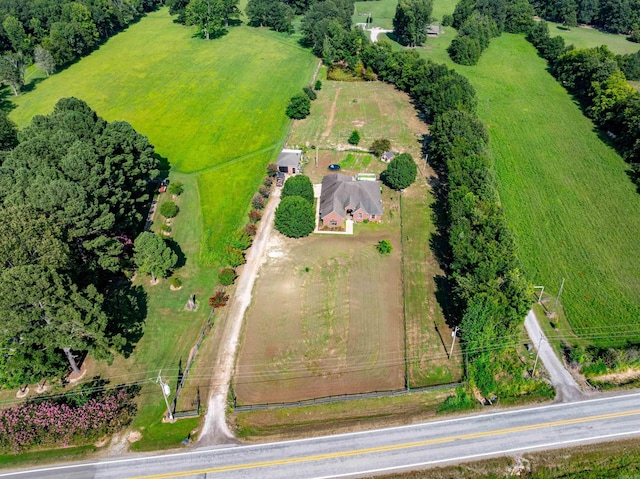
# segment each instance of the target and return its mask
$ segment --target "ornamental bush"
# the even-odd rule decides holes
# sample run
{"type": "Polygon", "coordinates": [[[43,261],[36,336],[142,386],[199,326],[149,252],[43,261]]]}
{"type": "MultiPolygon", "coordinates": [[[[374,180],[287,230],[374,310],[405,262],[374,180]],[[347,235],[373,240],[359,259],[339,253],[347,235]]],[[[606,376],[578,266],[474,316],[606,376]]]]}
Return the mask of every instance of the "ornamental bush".
{"type": "Polygon", "coordinates": [[[391,253],[393,249],[392,245],[389,240],[384,239],[386,240],[382,240],[377,243],[376,248],[380,254],[385,255],[389,254],[391,253]]]}
{"type": "Polygon", "coordinates": [[[136,407],[133,401],[134,392],[122,388],[107,392],[97,397],[91,398],[77,407],[62,401],[45,400],[41,401],[29,401],[10,408],[0,410],[0,450],[15,453],[35,447],[61,446],[91,442],[106,434],[115,432],[128,424],[135,413],[136,407]]]}
{"type": "Polygon", "coordinates": [[[315,213],[313,205],[305,199],[299,196],[290,196],[283,198],[275,213],[275,226],[278,231],[286,236],[293,238],[298,238],[307,236],[315,229],[315,213]]]}
{"type": "Polygon", "coordinates": [[[226,286],[232,285],[237,277],[236,271],[232,268],[225,268],[220,270],[218,274],[218,278],[221,285],[226,286]]]}

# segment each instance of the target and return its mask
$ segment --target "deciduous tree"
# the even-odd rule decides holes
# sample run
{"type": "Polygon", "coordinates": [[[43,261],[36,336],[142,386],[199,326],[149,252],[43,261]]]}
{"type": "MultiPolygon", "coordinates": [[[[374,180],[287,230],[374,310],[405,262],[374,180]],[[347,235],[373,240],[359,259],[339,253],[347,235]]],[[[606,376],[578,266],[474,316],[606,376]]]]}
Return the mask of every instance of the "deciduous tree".
{"type": "Polygon", "coordinates": [[[412,47],[421,45],[427,39],[427,28],[431,20],[431,16],[433,5],[433,0],[400,0],[397,5],[395,15],[393,21],[394,33],[402,44],[412,47]]]}
{"type": "Polygon", "coordinates": [[[315,212],[312,204],[305,199],[299,196],[290,196],[283,198],[275,213],[275,226],[278,231],[286,236],[293,238],[298,238],[307,236],[315,229],[315,212]]]}
{"type": "Polygon", "coordinates": [[[407,188],[415,181],[417,173],[417,167],[411,155],[407,153],[403,153],[396,156],[389,164],[386,170],[381,174],[381,178],[386,185],[395,190],[401,190],[407,188]]]}
{"type": "Polygon", "coordinates": [[[287,179],[283,187],[281,195],[282,198],[297,196],[303,198],[310,203],[313,204],[314,198],[313,186],[308,176],[304,175],[295,175],[287,179]]]}
{"type": "Polygon", "coordinates": [[[149,232],[142,232],[136,239],[134,243],[134,254],[133,259],[138,268],[139,273],[152,276],[152,282],[156,282],[156,276],[166,277],[171,270],[176,266],[178,259],[176,253],[172,251],[166,241],[156,234],[149,232]]]}

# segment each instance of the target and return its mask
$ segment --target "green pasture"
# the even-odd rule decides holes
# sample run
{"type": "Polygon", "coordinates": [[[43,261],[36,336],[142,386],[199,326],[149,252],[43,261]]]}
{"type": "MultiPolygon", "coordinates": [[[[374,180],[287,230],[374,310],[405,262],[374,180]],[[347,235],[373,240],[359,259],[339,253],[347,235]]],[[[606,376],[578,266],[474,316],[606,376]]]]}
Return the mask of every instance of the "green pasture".
{"type": "MultiPolygon", "coordinates": [[[[245,219],[251,197],[261,183],[267,162],[275,160],[288,132],[289,122],[284,113],[288,98],[311,80],[316,60],[292,38],[266,30],[242,26],[230,29],[225,37],[207,42],[194,36],[194,30],[174,23],[165,8],[152,13],[103,45],[95,52],[65,70],[46,79],[37,71],[31,68],[26,92],[3,106],[12,108],[10,116],[21,127],[27,125],[33,115],[49,113],[59,98],[73,96],[81,98],[107,120],[126,120],[151,140],[157,151],[170,165],[170,179],[185,184],[185,191],[177,201],[181,211],[172,223],[172,236],[179,245],[184,257],[184,265],[176,272],[184,285],[180,291],[170,291],[168,279],[149,287],[148,278],[137,278],[134,284],[143,286],[148,308],[143,334],[129,358],[118,357],[111,366],[88,359],[89,374],[112,378],[112,384],[141,381],[140,410],[133,427],[144,428],[142,441],[135,443],[136,451],[177,445],[198,422],[189,419],[169,426],[158,422],[164,403],[158,386],[152,383],[160,370],[174,391],[179,367],[184,367],[190,350],[209,313],[207,300],[217,283],[216,274],[222,251],[230,235],[245,219]],[[195,294],[200,307],[195,313],[183,309],[190,294],[195,294]]],[[[152,229],[158,231],[162,219],[156,218],[152,229]]]]}
{"type": "Polygon", "coordinates": [[[377,0],[373,1],[363,1],[355,2],[355,8],[353,17],[353,24],[366,22],[367,17],[365,14],[371,13],[372,22],[371,25],[386,29],[393,29],[393,19],[395,15],[396,6],[398,2],[397,0],[377,0]]]}
{"type": "MultiPolygon", "coordinates": [[[[371,1],[359,1],[355,2],[355,9],[353,17],[353,24],[366,22],[366,14],[370,12],[372,20],[372,26],[376,26],[385,29],[393,29],[393,20],[395,13],[398,0],[375,0],[371,1]]],[[[437,0],[433,6],[432,17],[434,22],[441,22],[443,15],[453,13],[455,6],[459,0],[437,0]]]]}
{"type": "Polygon", "coordinates": [[[262,173],[245,171],[247,159],[260,157],[263,164],[274,158],[283,142],[288,122],[284,112],[287,100],[310,80],[315,59],[286,36],[264,30],[245,27],[231,28],[224,38],[208,42],[193,36],[193,30],[172,22],[166,9],[161,9],[110,40],[96,52],[64,71],[36,85],[33,91],[16,99],[11,118],[22,127],[36,114],[49,112],[59,98],[72,95],[83,99],[108,120],[121,119],[130,122],[136,129],[150,138],[158,153],[168,159],[173,171],[185,173],[204,173],[209,180],[200,182],[202,206],[213,214],[202,217],[206,231],[213,225],[216,234],[205,237],[221,240],[203,243],[202,258],[208,261],[216,259],[218,249],[244,213],[237,210],[231,214],[222,208],[231,195],[237,201],[248,199],[262,173]],[[227,188],[240,174],[244,181],[240,198],[227,188]]]}
{"type": "Polygon", "coordinates": [[[608,46],[611,51],[617,54],[625,54],[634,53],[640,50],[640,44],[629,41],[626,35],[608,33],[591,27],[574,27],[568,29],[560,23],[548,22],[550,34],[552,36],[560,36],[564,38],[567,45],[572,44],[577,48],[593,48],[604,44],[608,46]]]}
{"type": "Polygon", "coordinates": [[[546,70],[546,63],[522,36],[505,34],[494,39],[475,67],[456,67],[477,89],[479,100],[479,113],[489,129],[491,153],[495,162],[499,191],[508,222],[515,235],[519,257],[530,280],[552,293],[558,292],[563,276],[566,280],[562,301],[569,322],[578,334],[601,345],[623,344],[621,337],[639,341],[640,310],[640,196],[627,176],[628,166],[584,115],[571,97],[546,70]],[[621,325],[620,333],[601,328],[621,325]]]}

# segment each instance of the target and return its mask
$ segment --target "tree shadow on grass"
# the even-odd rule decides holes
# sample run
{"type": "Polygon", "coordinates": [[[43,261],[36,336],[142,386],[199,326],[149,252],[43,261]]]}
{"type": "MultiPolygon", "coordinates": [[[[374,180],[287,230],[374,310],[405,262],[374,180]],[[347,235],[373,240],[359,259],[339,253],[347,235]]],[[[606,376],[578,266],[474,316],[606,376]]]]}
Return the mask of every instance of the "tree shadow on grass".
{"type": "Polygon", "coordinates": [[[178,243],[172,238],[166,238],[165,240],[168,245],[171,249],[178,257],[178,261],[175,268],[180,268],[186,265],[186,256],[178,243]]]}
{"type": "Polygon", "coordinates": [[[13,95],[12,91],[11,91],[10,87],[6,86],[6,87],[0,89],[0,110],[8,114],[17,107],[10,99],[13,95]]]}
{"type": "Polygon", "coordinates": [[[148,305],[147,294],[141,285],[131,285],[128,281],[124,281],[106,292],[106,307],[110,320],[107,332],[108,336],[113,339],[116,344],[116,349],[127,358],[131,355],[144,332],[144,326],[148,311],[148,305]]]}
{"type": "Polygon", "coordinates": [[[37,85],[47,78],[45,77],[37,77],[39,78],[35,78],[21,88],[21,93],[27,93],[32,91],[36,89],[37,85]]]}

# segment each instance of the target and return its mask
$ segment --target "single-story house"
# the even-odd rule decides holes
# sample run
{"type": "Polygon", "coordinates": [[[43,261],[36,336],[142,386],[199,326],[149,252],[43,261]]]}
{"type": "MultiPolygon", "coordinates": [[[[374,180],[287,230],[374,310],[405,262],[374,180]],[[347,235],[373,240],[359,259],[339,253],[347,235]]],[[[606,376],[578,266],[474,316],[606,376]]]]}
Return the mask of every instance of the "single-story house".
{"type": "Polygon", "coordinates": [[[277,171],[289,174],[295,174],[301,172],[301,168],[302,150],[288,149],[283,149],[279,155],[276,163],[279,170],[277,171]]]}
{"type": "Polygon", "coordinates": [[[350,219],[357,222],[367,220],[377,222],[381,220],[383,212],[380,183],[376,181],[356,181],[353,177],[337,173],[323,177],[319,209],[320,215],[320,227],[344,227],[345,220],[350,219]]]}
{"type": "Polygon", "coordinates": [[[389,163],[395,158],[395,154],[392,152],[384,152],[381,157],[381,161],[386,162],[384,163],[389,163]]]}

